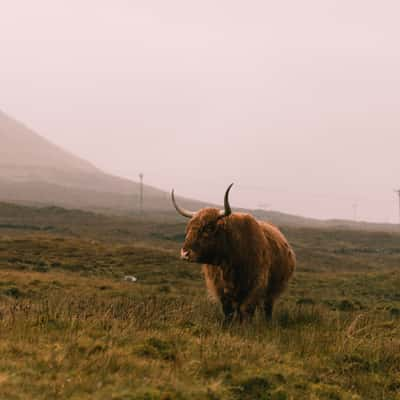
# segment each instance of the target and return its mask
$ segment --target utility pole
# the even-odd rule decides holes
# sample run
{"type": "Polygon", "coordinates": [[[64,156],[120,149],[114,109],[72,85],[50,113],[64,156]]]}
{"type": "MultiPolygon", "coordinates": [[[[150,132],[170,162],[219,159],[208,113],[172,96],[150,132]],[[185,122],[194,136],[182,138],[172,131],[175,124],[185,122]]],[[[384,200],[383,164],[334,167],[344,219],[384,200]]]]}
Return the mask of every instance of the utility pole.
{"type": "Polygon", "coordinates": [[[358,203],[353,203],[352,208],[353,206],[353,220],[356,221],[357,221],[357,217],[358,203]]]}
{"type": "Polygon", "coordinates": [[[140,182],[140,191],[139,206],[140,214],[143,214],[143,177],[144,177],[143,173],[141,173],[139,174],[140,182]]]}
{"type": "Polygon", "coordinates": [[[399,198],[399,225],[400,223],[400,190],[396,190],[394,191],[398,194],[399,198]]]}

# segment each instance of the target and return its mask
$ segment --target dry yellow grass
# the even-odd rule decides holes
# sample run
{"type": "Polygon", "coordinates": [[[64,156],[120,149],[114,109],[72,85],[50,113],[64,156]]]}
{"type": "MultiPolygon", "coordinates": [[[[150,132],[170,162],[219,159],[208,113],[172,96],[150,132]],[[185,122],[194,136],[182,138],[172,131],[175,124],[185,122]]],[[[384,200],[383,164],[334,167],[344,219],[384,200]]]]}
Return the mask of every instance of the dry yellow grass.
{"type": "Polygon", "coordinates": [[[180,243],[173,239],[182,229],[183,225],[150,223],[134,226],[139,239],[121,238],[117,230],[121,220],[115,218],[109,231],[74,222],[66,233],[7,229],[0,233],[0,399],[112,399],[116,400],[219,399],[269,400],[300,399],[368,399],[400,400],[400,274],[400,253],[395,246],[400,236],[383,234],[289,229],[286,233],[296,249],[300,260],[300,268],[288,291],[277,306],[272,323],[267,324],[259,314],[252,323],[223,328],[220,308],[208,302],[199,267],[180,263],[176,255],[180,243]],[[125,273],[139,277],[137,284],[123,281],[125,273]]]}

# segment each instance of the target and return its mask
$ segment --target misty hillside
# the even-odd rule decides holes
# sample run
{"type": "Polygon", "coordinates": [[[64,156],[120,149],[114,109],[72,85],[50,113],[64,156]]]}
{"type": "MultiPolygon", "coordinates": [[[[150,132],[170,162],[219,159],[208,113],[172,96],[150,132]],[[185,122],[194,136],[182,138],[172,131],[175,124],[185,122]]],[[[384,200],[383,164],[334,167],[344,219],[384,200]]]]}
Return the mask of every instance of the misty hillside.
{"type": "MultiPolygon", "coordinates": [[[[104,173],[88,162],[69,153],[45,139],[27,127],[0,111],[0,200],[21,203],[43,205],[58,205],[70,208],[78,208],[97,209],[115,211],[134,211],[138,209],[139,195],[139,183],[117,177],[104,173]]],[[[147,210],[172,211],[168,193],[149,186],[144,186],[145,204],[147,210]]],[[[186,206],[195,208],[200,207],[201,203],[190,201],[183,202],[186,206]]]]}
{"type": "MultiPolygon", "coordinates": [[[[107,174],[88,162],[69,153],[45,139],[27,127],[0,111],[0,201],[11,203],[40,206],[59,206],[67,208],[76,208],[113,213],[133,213],[139,211],[139,183],[107,174]]],[[[396,226],[377,224],[357,223],[350,221],[329,220],[323,221],[273,211],[253,210],[252,213],[258,218],[270,221],[280,226],[310,226],[323,228],[330,226],[339,226],[347,228],[381,230],[397,230],[396,226]]],[[[169,194],[154,187],[144,186],[145,210],[154,212],[169,213],[175,213],[172,207],[169,194]]],[[[178,199],[184,207],[195,210],[207,205],[194,200],[178,199]]]]}
{"type": "Polygon", "coordinates": [[[25,126],[0,111],[0,176],[15,180],[24,180],[24,179],[53,177],[56,172],[65,173],[83,173],[94,174],[99,172],[93,165],[68,153],[35,133],[25,126]]]}

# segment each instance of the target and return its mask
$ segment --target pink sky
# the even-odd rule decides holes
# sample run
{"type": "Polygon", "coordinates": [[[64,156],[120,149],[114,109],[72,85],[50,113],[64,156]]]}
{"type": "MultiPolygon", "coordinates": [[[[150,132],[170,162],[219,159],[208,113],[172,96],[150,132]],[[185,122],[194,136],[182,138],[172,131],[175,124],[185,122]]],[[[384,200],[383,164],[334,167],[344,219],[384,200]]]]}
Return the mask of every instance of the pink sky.
{"type": "Polygon", "coordinates": [[[397,221],[397,205],[393,190],[400,187],[400,23],[400,3],[396,1],[258,1],[122,1],[2,0],[0,16],[0,109],[23,121],[42,135],[109,172],[136,179],[139,172],[144,171],[146,182],[167,190],[172,186],[182,195],[221,203],[224,189],[232,181],[237,184],[232,193],[232,204],[249,207],[267,204],[272,209],[319,218],[353,218],[353,204],[357,203],[357,218],[372,221],[397,221]]]}

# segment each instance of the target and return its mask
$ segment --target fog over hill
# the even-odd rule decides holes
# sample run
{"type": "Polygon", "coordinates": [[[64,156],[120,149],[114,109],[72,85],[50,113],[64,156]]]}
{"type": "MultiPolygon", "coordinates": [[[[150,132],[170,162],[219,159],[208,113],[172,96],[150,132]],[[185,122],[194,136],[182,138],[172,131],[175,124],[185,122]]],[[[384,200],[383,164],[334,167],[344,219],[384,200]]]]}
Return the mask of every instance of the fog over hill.
{"type": "MultiPolygon", "coordinates": [[[[28,205],[43,206],[57,206],[113,213],[137,213],[139,209],[139,183],[104,173],[89,162],[71,154],[47,140],[21,123],[0,111],[0,202],[16,203],[28,205]]],[[[382,230],[398,230],[396,226],[388,224],[373,224],[339,220],[329,220],[325,221],[277,212],[253,209],[252,213],[258,218],[269,221],[282,226],[292,225],[297,226],[312,226],[316,227],[339,226],[347,228],[382,230]]],[[[145,211],[165,213],[174,213],[169,193],[153,187],[144,185],[145,211]]],[[[194,210],[208,205],[199,201],[179,198],[179,202],[185,207],[194,210]]]]}
{"type": "Polygon", "coordinates": [[[0,176],[12,180],[26,180],[37,179],[52,180],[57,173],[77,174],[81,173],[94,174],[99,172],[95,167],[88,162],[68,153],[37,134],[22,124],[6,115],[4,112],[0,111],[0,176]]]}
{"type": "MultiPolygon", "coordinates": [[[[0,111],[0,200],[16,202],[48,205],[53,204],[67,207],[96,209],[120,211],[134,211],[138,209],[139,193],[139,183],[104,173],[89,162],[83,160],[53,144],[19,122],[0,111]]],[[[164,191],[145,185],[145,201],[146,209],[163,211],[172,210],[168,194],[164,191]]],[[[190,201],[185,205],[195,207],[199,207],[201,203],[190,201]]]]}

